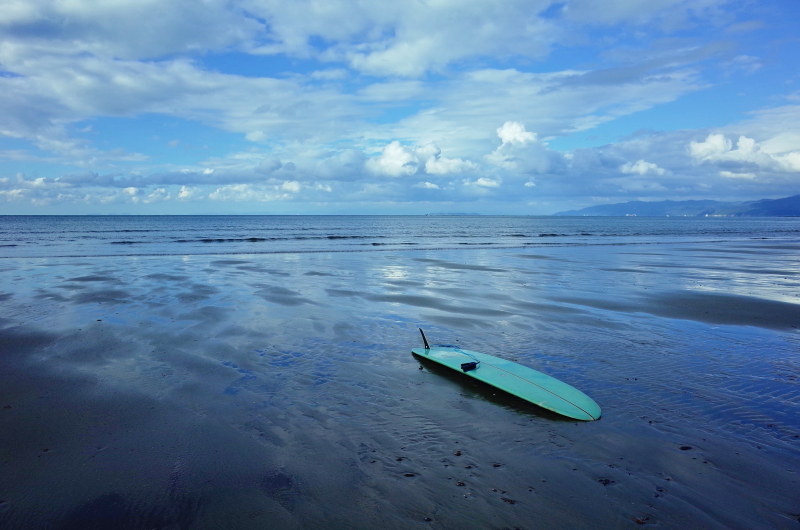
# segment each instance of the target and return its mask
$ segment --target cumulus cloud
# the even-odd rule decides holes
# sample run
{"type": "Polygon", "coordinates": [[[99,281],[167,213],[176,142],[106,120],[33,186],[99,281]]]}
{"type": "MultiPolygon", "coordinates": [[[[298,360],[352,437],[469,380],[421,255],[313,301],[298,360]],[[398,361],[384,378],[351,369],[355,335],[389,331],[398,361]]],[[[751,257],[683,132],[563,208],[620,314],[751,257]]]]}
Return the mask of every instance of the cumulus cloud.
{"type": "Polygon", "coordinates": [[[485,160],[491,164],[508,171],[519,174],[547,173],[562,170],[565,160],[563,154],[559,153],[548,148],[547,144],[539,141],[535,133],[526,131],[525,126],[519,122],[507,121],[497,131],[497,135],[503,143],[491,153],[485,156],[485,160]]]}
{"type": "Polygon", "coordinates": [[[662,168],[661,168],[656,164],[648,162],[640,159],[634,163],[628,162],[619,167],[622,173],[644,175],[663,175],[667,172],[662,168]]]}
{"type": "Polygon", "coordinates": [[[405,146],[401,145],[399,141],[394,141],[384,147],[380,155],[370,159],[366,162],[366,166],[369,171],[378,175],[385,175],[396,177],[416,174],[419,168],[419,162],[413,149],[405,146]]]}
{"type": "Polygon", "coordinates": [[[528,142],[534,142],[538,139],[535,133],[526,131],[524,125],[518,122],[506,121],[501,127],[497,129],[497,134],[503,144],[509,143],[524,144],[528,142]]]}
{"type": "Polygon", "coordinates": [[[689,145],[689,151],[693,159],[699,163],[711,163],[727,167],[737,167],[741,168],[754,167],[769,169],[786,172],[800,172],[800,144],[797,150],[781,154],[772,154],[762,150],[760,145],[754,139],[743,135],[739,137],[734,149],[732,140],[721,134],[709,134],[705,140],[701,142],[692,141],[689,145]]]}
{"type": "Polygon", "coordinates": [[[301,188],[300,182],[295,181],[286,181],[281,184],[281,189],[288,192],[295,193],[299,192],[301,188]]]}
{"type": "Polygon", "coordinates": [[[166,201],[172,198],[171,193],[164,188],[157,188],[148,195],[141,200],[145,203],[152,203],[166,201]]]}
{"type": "Polygon", "coordinates": [[[426,173],[430,175],[444,175],[454,173],[463,173],[478,170],[478,165],[473,162],[463,160],[459,158],[447,158],[441,156],[441,151],[434,143],[416,147],[403,146],[399,141],[393,141],[384,147],[379,156],[367,159],[365,166],[371,173],[378,175],[384,175],[393,177],[408,176],[420,173],[426,173]]]}
{"type": "Polygon", "coordinates": [[[232,158],[240,163],[224,167],[222,161],[214,161],[216,168],[190,169],[148,175],[86,172],[67,174],[57,178],[27,177],[21,174],[0,179],[1,199],[10,202],[27,201],[32,204],[49,205],[67,201],[101,204],[127,202],[142,205],[211,201],[252,202],[307,200],[337,193],[341,200],[381,200],[414,196],[413,190],[447,190],[448,201],[491,197],[497,200],[514,202],[558,190],[572,195],[649,197],[669,193],[711,193],[725,182],[746,186],[772,182],[776,186],[785,184],[763,176],[786,173],[775,163],[795,153],[790,130],[763,143],[782,150],[776,154],[768,153],[750,137],[742,134],[736,144],[724,133],[708,133],[704,141],[691,140],[691,131],[639,135],[618,143],[596,148],[563,152],[551,149],[520,122],[505,122],[493,128],[500,145],[483,157],[484,164],[444,157],[437,145],[429,143],[413,146],[390,141],[377,155],[368,158],[362,150],[352,149],[316,154],[317,160],[289,169],[278,158],[243,152],[232,158]],[[386,186],[369,181],[376,173],[385,178],[386,186]],[[439,180],[399,178],[428,175],[439,180]],[[740,169],[743,159],[751,169],[740,169]],[[461,175],[456,179],[445,179],[449,175],[461,175]],[[754,165],[753,160],[764,162],[762,166],[754,165]]]}
{"type": "Polygon", "coordinates": [[[185,201],[198,200],[203,198],[204,196],[202,192],[199,188],[183,186],[181,186],[176,198],[180,201],[185,201]]]}

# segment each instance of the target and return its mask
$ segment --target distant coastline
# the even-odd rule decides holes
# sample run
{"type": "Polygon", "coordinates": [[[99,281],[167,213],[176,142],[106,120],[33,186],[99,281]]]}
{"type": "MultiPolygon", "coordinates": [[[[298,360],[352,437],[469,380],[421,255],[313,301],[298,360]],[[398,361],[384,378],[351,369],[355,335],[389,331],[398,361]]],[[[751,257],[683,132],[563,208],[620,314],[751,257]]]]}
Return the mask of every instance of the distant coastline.
{"type": "Polygon", "coordinates": [[[478,216],[482,214],[477,213],[467,213],[457,212],[453,212],[451,213],[429,213],[424,215],[429,216],[478,216]]]}
{"type": "Polygon", "coordinates": [[[574,210],[559,212],[552,215],[557,216],[616,216],[677,217],[800,217],[800,194],[789,197],[778,199],[765,199],[740,203],[708,200],[666,201],[632,201],[623,203],[600,205],[574,210]]]}

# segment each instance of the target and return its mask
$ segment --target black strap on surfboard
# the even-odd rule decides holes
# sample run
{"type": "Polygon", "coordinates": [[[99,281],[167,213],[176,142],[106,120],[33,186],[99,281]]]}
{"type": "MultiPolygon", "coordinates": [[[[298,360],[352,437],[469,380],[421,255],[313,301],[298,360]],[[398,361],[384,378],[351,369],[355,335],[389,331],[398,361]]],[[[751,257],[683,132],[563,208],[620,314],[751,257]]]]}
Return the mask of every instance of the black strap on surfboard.
{"type": "Polygon", "coordinates": [[[430,349],[429,343],[428,343],[424,334],[424,333],[421,328],[418,328],[420,332],[424,343],[424,348],[427,349],[425,350],[430,349]]]}
{"type": "Polygon", "coordinates": [[[463,363],[459,366],[461,366],[462,371],[466,373],[466,372],[477,369],[478,365],[481,361],[475,361],[471,362],[463,363]]]}

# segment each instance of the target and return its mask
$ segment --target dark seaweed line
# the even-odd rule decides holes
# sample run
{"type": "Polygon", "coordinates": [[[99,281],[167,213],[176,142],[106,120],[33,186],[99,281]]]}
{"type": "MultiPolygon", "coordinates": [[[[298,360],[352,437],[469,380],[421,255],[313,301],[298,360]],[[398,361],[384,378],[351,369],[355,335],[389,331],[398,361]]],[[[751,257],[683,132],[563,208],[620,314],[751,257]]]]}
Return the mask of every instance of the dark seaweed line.
{"type": "Polygon", "coordinates": [[[566,247],[619,246],[686,244],[732,243],[741,241],[741,239],[733,239],[725,240],[684,241],[619,242],[607,243],[570,243],[564,242],[530,243],[523,245],[495,246],[476,246],[404,248],[374,248],[346,249],[323,249],[256,251],[205,252],[188,253],[184,252],[166,253],[135,253],[113,254],[86,254],[39,256],[0,256],[0,259],[45,259],[68,258],[91,258],[164,257],[187,256],[212,256],[295,254],[343,253],[409,251],[418,252],[422,251],[469,250],[510,250],[517,249],[524,250],[542,247],[555,248],[566,247]]]}
{"type": "MultiPolygon", "coordinates": [[[[326,236],[307,236],[285,237],[260,237],[238,238],[211,238],[189,239],[177,239],[172,241],[175,243],[211,243],[244,242],[290,241],[317,240],[378,239],[385,239],[393,236],[381,235],[372,235],[368,236],[354,235],[328,235],[326,236]]],[[[542,233],[537,236],[533,235],[517,234],[501,234],[497,237],[517,237],[521,238],[538,237],[571,237],[567,234],[542,233]]],[[[124,240],[120,241],[112,241],[108,244],[124,244],[128,245],[153,243],[150,241],[137,241],[124,240]]],[[[496,243],[459,243],[463,245],[493,245],[496,243]]],[[[465,235],[460,237],[470,238],[487,237],[481,233],[480,235],[465,235]]],[[[436,236],[427,236],[429,240],[436,236]]],[[[449,234],[442,237],[450,238],[449,234]]],[[[589,234],[582,233],[580,235],[584,236],[589,234]]],[[[400,244],[409,244],[407,243],[397,243],[400,244]]]]}
{"type": "MultiPolygon", "coordinates": [[[[250,242],[283,241],[306,240],[318,240],[327,239],[331,240],[346,239],[363,239],[374,238],[376,239],[390,237],[388,236],[343,236],[327,235],[329,236],[307,237],[271,237],[267,238],[261,237],[239,238],[212,238],[190,239],[179,239],[171,241],[174,243],[217,243],[240,242],[250,242]]],[[[112,241],[108,244],[137,244],[160,243],[151,241],[136,241],[124,240],[122,241],[112,241]]]]}
{"type": "Polygon", "coordinates": [[[363,239],[374,238],[376,239],[390,237],[388,236],[350,236],[329,235],[325,236],[310,236],[282,237],[261,237],[239,238],[206,238],[188,240],[188,239],[173,240],[177,243],[197,243],[195,242],[208,243],[237,242],[253,242],[276,241],[299,240],[320,240],[327,239],[331,240],[348,239],[363,239]]]}

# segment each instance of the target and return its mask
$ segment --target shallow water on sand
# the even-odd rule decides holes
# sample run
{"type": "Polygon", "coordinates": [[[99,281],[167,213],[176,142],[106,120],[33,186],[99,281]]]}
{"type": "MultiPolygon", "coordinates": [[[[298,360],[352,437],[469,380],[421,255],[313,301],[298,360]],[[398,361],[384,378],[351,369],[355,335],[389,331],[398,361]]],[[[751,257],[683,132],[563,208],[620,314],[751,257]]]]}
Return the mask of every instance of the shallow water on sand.
{"type": "Polygon", "coordinates": [[[448,250],[62,258],[9,258],[0,260],[0,528],[609,528],[655,524],[663,528],[797,528],[799,513],[800,431],[800,242],[789,240],[740,240],[718,242],[448,250]],[[574,422],[415,360],[409,350],[420,345],[419,326],[433,343],[455,344],[508,358],[561,379],[590,395],[604,409],[601,421],[574,422]]]}

